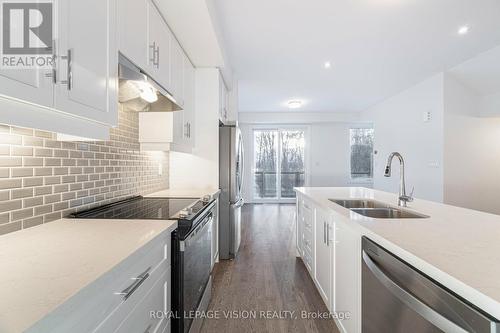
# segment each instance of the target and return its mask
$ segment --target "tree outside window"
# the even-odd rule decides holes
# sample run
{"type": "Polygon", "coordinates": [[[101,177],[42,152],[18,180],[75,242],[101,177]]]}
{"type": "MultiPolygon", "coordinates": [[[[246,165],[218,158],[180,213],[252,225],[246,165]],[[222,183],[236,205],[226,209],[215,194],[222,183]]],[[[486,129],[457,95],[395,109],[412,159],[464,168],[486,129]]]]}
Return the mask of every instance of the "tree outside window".
{"type": "Polygon", "coordinates": [[[374,132],[373,128],[350,128],[350,142],[351,154],[350,158],[351,176],[352,179],[358,179],[362,178],[369,179],[373,178],[373,154],[374,132]]]}

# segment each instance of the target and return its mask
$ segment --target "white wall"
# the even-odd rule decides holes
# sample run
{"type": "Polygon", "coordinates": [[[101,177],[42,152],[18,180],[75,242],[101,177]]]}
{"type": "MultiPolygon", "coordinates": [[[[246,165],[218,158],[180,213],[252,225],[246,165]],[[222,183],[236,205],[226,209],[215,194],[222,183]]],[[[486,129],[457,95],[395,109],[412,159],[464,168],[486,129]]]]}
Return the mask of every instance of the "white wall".
{"type": "Polygon", "coordinates": [[[405,159],[407,188],[408,192],[415,188],[415,197],[441,202],[443,201],[443,75],[439,74],[428,79],[405,91],[366,110],[362,115],[363,120],[373,122],[375,133],[375,149],[377,153],[374,160],[374,188],[394,193],[398,192],[399,176],[399,164],[396,159],[393,163],[394,172],[390,178],[383,177],[384,169],[389,154],[394,151],[400,152],[405,159]],[[431,112],[431,119],[428,123],[423,121],[424,112],[431,112]]]}
{"type": "Polygon", "coordinates": [[[449,204],[500,214],[500,206],[498,202],[498,193],[500,189],[500,178],[498,174],[500,167],[500,118],[479,118],[484,100],[473,90],[460,83],[450,75],[445,75],[444,97],[445,122],[444,159],[445,163],[444,176],[444,201],[449,204]]]}
{"type": "Polygon", "coordinates": [[[196,112],[195,125],[195,147],[192,154],[173,152],[170,153],[170,189],[183,189],[187,188],[198,189],[212,189],[219,188],[219,120],[218,116],[219,110],[219,92],[218,69],[214,68],[202,68],[196,70],[196,87],[195,108],[196,112]]]}
{"type": "MultiPolygon", "coordinates": [[[[323,187],[326,186],[361,186],[372,187],[371,182],[353,182],[350,178],[350,153],[349,130],[352,126],[359,127],[358,123],[333,122],[308,124],[304,122],[308,119],[307,115],[303,115],[302,122],[296,126],[306,127],[308,132],[306,139],[306,171],[309,176],[307,186],[323,187]]],[[[252,149],[253,135],[252,130],[254,126],[260,124],[240,123],[240,128],[242,132],[245,148],[245,177],[243,191],[243,196],[246,202],[252,202],[252,188],[253,182],[252,174],[253,162],[252,149]]],[[[281,121],[287,120],[290,118],[285,117],[281,117],[281,121]]],[[[269,114],[264,119],[270,119],[269,114]]]]}
{"type": "Polygon", "coordinates": [[[480,115],[484,117],[500,117],[500,92],[492,94],[490,94],[485,96],[481,96],[480,104],[480,115]]]}

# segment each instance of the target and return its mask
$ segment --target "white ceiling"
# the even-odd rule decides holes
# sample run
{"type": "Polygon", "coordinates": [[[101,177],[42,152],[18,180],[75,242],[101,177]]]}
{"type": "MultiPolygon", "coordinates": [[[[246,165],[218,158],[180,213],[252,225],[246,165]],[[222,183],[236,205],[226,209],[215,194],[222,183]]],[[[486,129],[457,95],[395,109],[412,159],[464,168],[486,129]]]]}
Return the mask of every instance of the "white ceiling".
{"type": "Polygon", "coordinates": [[[500,92],[500,46],[479,55],[451,69],[449,72],[462,83],[473,89],[480,95],[488,95],[495,94],[500,92]]]}
{"type": "Polygon", "coordinates": [[[236,75],[239,79],[240,111],[274,111],[287,110],[286,101],[293,99],[302,99],[307,102],[299,111],[341,112],[350,111],[359,111],[399,92],[435,73],[451,68],[480,53],[500,44],[500,0],[251,0],[216,0],[216,9],[224,34],[227,51],[236,75]],[[470,33],[462,37],[457,34],[458,28],[465,24],[470,26],[470,33]],[[324,70],[323,63],[328,60],[334,64],[330,70],[324,70]]]}

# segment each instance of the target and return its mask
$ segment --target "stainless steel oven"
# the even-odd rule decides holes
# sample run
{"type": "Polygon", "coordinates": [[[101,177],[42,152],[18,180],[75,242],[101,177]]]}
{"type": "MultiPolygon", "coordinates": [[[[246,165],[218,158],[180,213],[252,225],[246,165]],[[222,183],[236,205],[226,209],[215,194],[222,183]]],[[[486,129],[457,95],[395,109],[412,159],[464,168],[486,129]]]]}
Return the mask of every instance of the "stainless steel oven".
{"type": "Polygon", "coordinates": [[[215,204],[211,204],[193,223],[193,226],[190,232],[185,235],[174,232],[173,237],[172,263],[173,267],[172,296],[172,306],[176,317],[172,324],[172,331],[184,333],[187,332],[196,332],[200,330],[201,320],[196,319],[196,311],[201,311],[205,310],[211,293],[211,252],[212,226],[215,215],[215,204]]]}
{"type": "Polygon", "coordinates": [[[498,321],[484,313],[428,277],[367,238],[363,236],[362,295],[362,333],[398,333],[471,332],[499,332],[500,327],[498,321]]]}

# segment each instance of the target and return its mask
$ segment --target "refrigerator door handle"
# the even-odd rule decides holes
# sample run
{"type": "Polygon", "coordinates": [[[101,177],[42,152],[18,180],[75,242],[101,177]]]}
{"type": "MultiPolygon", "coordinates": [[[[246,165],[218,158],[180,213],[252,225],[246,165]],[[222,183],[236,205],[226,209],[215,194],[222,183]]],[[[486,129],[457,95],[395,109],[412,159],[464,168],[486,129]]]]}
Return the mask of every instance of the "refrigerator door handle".
{"type": "Polygon", "coordinates": [[[244,179],[245,164],[245,160],[244,147],[241,132],[240,134],[240,143],[241,149],[240,147],[241,157],[241,161],[240,180],[240,186],[239,193],[240,191],[240,196],[242,195],[242,191],[244,179]]]}
{"type": "Polygon", "coordinates": [[[233,208],[239,208],[243,206],[244,202],[243,198],[240,198],[238,201],[233,204],[232,203],[233,208]]]}

